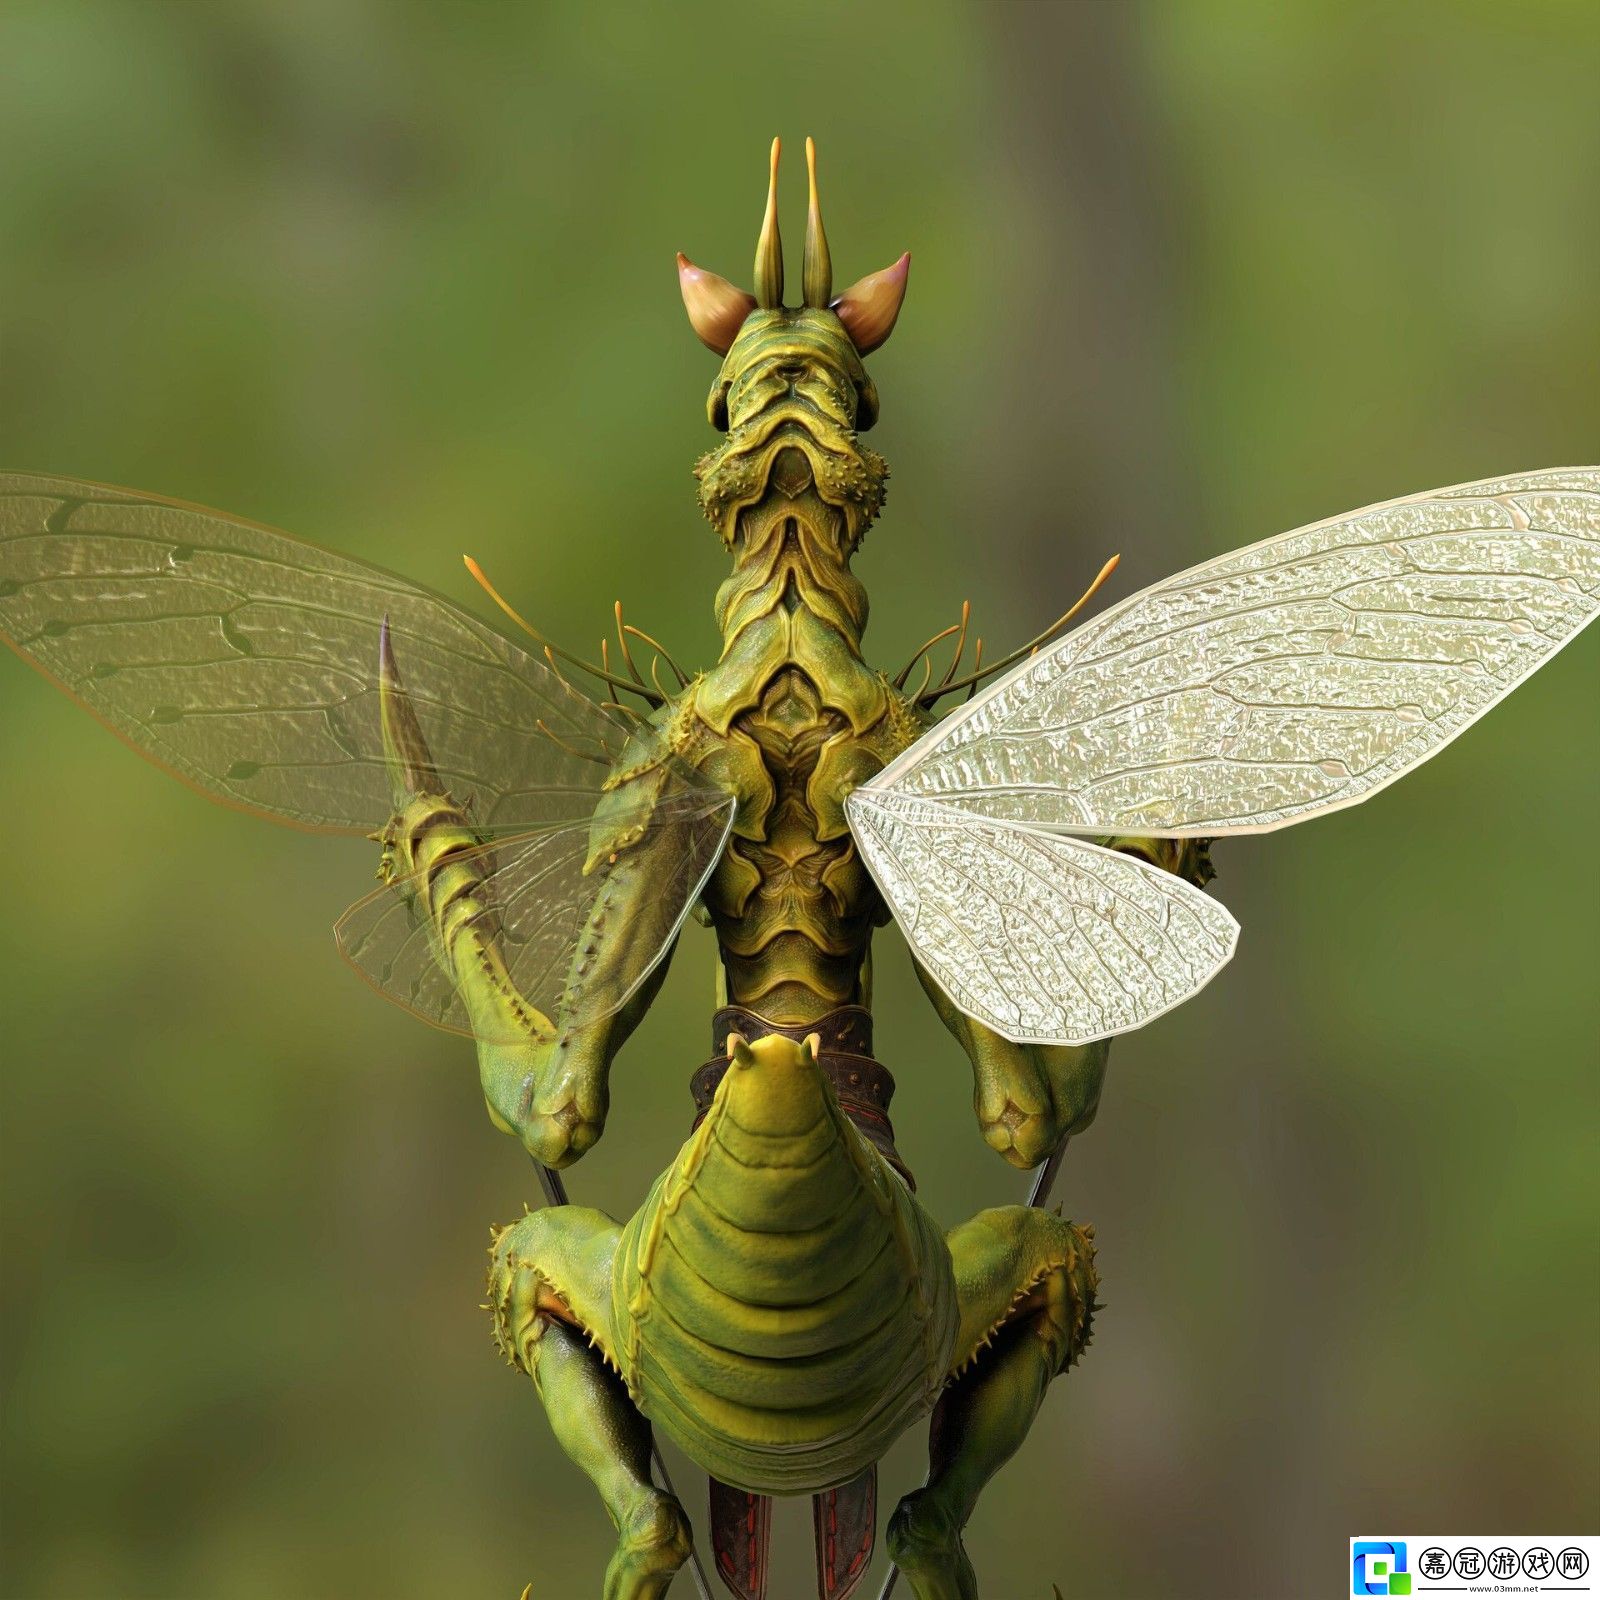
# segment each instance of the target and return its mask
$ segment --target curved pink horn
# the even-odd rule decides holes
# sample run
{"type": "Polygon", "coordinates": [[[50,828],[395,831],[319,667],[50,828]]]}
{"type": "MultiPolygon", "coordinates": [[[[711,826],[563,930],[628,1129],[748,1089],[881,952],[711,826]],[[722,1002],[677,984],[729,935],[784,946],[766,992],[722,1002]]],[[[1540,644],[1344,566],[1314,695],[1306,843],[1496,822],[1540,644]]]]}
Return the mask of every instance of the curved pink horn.
{"type": "Polygon", "coordinates": [[[860,279],[834,301],[832,308],[841,320],[860,354],[866,355],[883,344],[894,328],[906,291],[910,257],[907,251],[891,266],[860,279]]]}
{"type": "Polygon", "coordinates": [[[695,265],[680,251],[677,258],[680,289],[692,327],[701,341],[720,356],[726,355],[746,318],[756,306],[755,298],[718,275],[695,265]]]}

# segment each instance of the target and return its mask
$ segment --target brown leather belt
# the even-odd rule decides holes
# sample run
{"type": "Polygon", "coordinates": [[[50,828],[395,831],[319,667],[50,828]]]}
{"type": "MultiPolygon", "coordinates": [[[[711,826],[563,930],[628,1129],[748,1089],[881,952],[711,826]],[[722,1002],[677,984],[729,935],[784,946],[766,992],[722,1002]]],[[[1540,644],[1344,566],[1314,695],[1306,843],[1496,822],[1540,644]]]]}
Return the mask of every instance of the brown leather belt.
{"type": "Polygon", "coordinates": [[[713,1057],[695,1072],[690,1082],[696,1108],[695,1127],[702,1121],[729,1066],[728,1036],[737,1033],[749,1041],[777,1033],[799,1043],[812,1034],[820,1035],[819,1063],[846,1115],[914,1190],[914,1179],[896,1149],[888,1108],[896,1086],[892,1073],[872,1056],[872,1016],[864,1007],[851,1005],[836,1009],[808,1024],[776,1024],[745,1008],[733,1005],[718,1010],[713,1017],[713,1057]]]}

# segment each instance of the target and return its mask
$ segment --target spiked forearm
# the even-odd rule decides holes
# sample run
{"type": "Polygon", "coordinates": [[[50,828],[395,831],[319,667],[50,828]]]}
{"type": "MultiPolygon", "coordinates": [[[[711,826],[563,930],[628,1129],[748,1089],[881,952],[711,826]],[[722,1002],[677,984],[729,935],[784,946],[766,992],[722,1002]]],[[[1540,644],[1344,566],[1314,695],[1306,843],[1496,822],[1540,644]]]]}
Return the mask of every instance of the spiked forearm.
{"type": "Polygon", "coordinates": [[[601,880],[566,983],[564,1008],[553,1020],[521,994],[508,968],[488,879],[491,868],[462,810],[447,797],[422,794],[407,802],[387,831],[383,872],[414,900],[415,913],[426,928],[435,959],[455,985],[477,1040],[481,1083],[491,1118],[499,1129],[516,1135],[536,1158],[551,1166],[568,1165],[598,1140],[609,1108],[608,1077],[611,1062],[646,1010],[665,975],[665,958],[625,1002],[592,1022],[574,1026],[569,1019],[593,995],[614,992],[639,966],[639,942],[661,943],[659,897],[649,889],[660,866],[652,857],[674,849],[670,830],[623,853],[601,880]]]}
{"type": "MultiPolygon", "coordinates": [[[[606,1078],[611,1061],[661,979],[641,985],[639,994],[582,1029],[570,1026],[562,1013],[553,1019],[521,993],[509,967],[491,880],[496,867],[463,807],[444,791],[423,733],[401,680],[385,625],[380,645],[381,729],[398,812],[383,836],[382,874],[410,899],[439,966],[455,987],[477,1041],[481,1084],[491,1119],[500,1130],[514,1133],[534,1157],[550,1167],[569,1164],[599,1140],[608,1107],[606,1078]]],[[[638,857],[650,856],[642,845],[623,862],[613,853],[596,876],[595,899],[564,987],[564,1010],[577,1010],[594,990],[622,989],[620,976],[637,957],[637,940],[662,935],[643,905],[648,899],[638,857]]]]}
{"type": "Polygon", "coordinates": [[[589,995],[614,993],[623,975],[640,970],[637,943],[647,940],[652,953],[664,936],[653,854],[673,849],[670,831],[625,855],[609,874],[594,903],[569,976],[564,1004],[536,1058],[521,1046],[503,1049],[480,1044],[479,1057],[488,1096],[491,1079],[496,1089],[490,1106],[503,1105],[511,1129],[537,1159],[557,1168],[571,1164],[600,1138],[609,1108],[610,1065],[657,995],[671,960],[670,948],[621,1005],[587,1023],[573,1023],[572,1016],[589,995]]]}

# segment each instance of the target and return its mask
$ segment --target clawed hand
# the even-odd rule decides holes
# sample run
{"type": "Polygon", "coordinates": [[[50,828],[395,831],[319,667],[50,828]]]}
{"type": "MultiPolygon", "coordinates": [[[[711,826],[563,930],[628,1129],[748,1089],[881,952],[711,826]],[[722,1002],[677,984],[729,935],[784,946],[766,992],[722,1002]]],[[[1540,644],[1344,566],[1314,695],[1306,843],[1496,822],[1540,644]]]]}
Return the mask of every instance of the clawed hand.
{"type": "Polygon", "coordinates": [[[573,1163],[599,1141],[610,1103],[605,1071],[573,1044],[564,1049],[558,1040],[503,1045],[479,1042],[480,1077],[491,1119],[501,1130],[515,1134],[533,1158],[546,1166],[560,1168],[573,1163]]]}

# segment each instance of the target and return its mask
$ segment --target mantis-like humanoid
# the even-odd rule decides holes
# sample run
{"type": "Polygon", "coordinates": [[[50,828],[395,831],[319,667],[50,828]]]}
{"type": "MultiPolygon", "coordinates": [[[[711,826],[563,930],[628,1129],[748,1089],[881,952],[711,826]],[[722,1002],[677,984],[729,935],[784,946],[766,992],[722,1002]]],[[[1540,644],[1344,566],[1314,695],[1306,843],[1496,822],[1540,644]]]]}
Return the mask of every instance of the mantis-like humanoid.
{"type": "Polygon", "coordinates": [[[720,965],[711,1059],[694,1074],[695,1129],[630,1220],[553,1204],[495,1233],[488,1300],[501,1349],[534,1383],[559,1441],[598,1489],[618,1533],[603,1585],[609,1600],[660,1596],[693,1550],[684,1507],[650,1472],[653,1425],[711,1475],[714,1567],[736,1595],[765,1594],[770,1495],[813,1495],[819,1593],[832,1600],[858,1588],[875,1545],[875,1462],[905,1427],[931,1415],[928,1478],[888,1519],[887,1547],[919,1600],[968,1600],[979,1591],[961,1537],[981,1490],[1026,1437],[1048,1386],[1084,1349],[1096,1303],[1093,1234],[1037,1207],[998,1207],[945,1231],[920,1206],[887,1117],[893,1079],[872,1056],[870,950],[876,928],[898,919],[930,1002],[970,1060],[981,1135],[1015,1167],[1046,1167],[1095,1116],[1111,1038],[1182,1002],[1226,964],[1237,926],[1205,893],[1209,839],[1271,829],[1364,799],[1442,747],[1593,618],[1600,589],[1600,472],[1559,468],[1412,496],[1265,541],[1144,591],[1062,637],[1063,621],[1013,655],[961,676],[957,658],[936,682],[873,670],[862,653],[867,597],[851,561],[884,500],[885,463],[861,441],[880,405],[864,361],[892,332],[907,285],[908,257],[836,295],[808,141],[811,186],[799,307],[785,306],[775,145],[751,294],[679,257],[680,286],[694,332],[722,358],[707,413],[725,440],[698,464],[701,506],[732,560],[716,599],[721,657],[692,676],[618,615],[619,660],[585,664],[543,643],[540,660],[413,584],[218,513],[77,482],[12,475],[0,485],[0,626],[11,644],[144,752],[216,797],[301,826],[375,834],[385,883],[340,921],[342,950],[381,990],[430,1021],[474,1036],[488,1113],[547,1171],[572,1165],[603,1135],[612,1064],[657,992],[684,919],[695,908],[715,931],[720,965]],[[607,687],[598,704],[571,683],[579,669],[607,687]]]}

